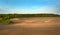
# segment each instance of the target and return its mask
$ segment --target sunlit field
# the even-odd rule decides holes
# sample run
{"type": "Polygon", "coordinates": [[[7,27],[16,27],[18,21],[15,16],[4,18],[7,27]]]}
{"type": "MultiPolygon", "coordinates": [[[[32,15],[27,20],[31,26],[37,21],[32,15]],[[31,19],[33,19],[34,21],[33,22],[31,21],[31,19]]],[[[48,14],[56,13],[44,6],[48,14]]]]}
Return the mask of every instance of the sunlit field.
{"type": "Polygon", "coordinates": [[[2,24],[0,26],[0,35],[60,35],[60,17],[32,17],[28,18],[11,18],[10,21],[11,21],[15,24],[10,24],[6,25],[2,24]]]}

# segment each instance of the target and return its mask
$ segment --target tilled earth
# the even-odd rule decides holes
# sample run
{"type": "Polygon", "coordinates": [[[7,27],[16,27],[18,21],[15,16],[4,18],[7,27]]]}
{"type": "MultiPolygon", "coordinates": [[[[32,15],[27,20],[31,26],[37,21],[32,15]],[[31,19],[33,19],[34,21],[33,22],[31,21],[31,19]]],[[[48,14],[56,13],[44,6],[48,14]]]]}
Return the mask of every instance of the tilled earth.
{"type": "Polygon", "coordinates": [[[23,20],[18,20],[22,23],[18,23],[10,25],[0,25],[0,35],[60,35],[60,17],[34,17],[30,18],[19,18],[23,20]]]}

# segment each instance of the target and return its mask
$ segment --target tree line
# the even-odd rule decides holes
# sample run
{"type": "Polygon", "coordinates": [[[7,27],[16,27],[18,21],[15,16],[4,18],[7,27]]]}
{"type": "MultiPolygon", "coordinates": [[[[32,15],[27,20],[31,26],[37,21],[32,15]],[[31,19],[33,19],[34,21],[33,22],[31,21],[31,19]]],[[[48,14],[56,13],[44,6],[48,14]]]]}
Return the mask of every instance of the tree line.
{"type": "Polygon", "coordinates": [[[23,18],[34,17],[60,17],[60,15],[54,14],[0,14],[0,23],[7,24],[13,24],[12,20],[11,22],[10,19],[13,18],[23,18]]]}

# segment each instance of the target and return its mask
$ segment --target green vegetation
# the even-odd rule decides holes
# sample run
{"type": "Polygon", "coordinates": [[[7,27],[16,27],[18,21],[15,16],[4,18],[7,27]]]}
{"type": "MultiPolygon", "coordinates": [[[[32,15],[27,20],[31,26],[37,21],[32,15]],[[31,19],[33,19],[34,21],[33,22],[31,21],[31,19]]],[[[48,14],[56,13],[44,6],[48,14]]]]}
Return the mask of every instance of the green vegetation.
{"type": "Polygon", "coordinates": [[[7,24],[12,24],[12,21],[9,20],[12,18],[22,18],[27,17],[25,18],[30,17],[60,17],[60,15],[54,14],[0,14],[0,23],[7,24]]]}

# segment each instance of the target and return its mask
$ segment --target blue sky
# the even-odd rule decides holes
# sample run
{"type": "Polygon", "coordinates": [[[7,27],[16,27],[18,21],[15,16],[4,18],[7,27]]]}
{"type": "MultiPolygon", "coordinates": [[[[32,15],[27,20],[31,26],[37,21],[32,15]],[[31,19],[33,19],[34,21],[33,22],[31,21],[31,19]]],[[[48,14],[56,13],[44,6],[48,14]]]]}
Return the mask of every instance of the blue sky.
{"type": "Polygon", "coordinates": [[[3,13],[1,14],[6,13],[12,13],[25,14],[29,14],[42,13],[49,13],[60,14],[60,0],[0,0],[0,13],[3,13]]]}

